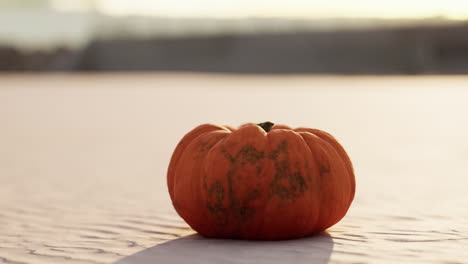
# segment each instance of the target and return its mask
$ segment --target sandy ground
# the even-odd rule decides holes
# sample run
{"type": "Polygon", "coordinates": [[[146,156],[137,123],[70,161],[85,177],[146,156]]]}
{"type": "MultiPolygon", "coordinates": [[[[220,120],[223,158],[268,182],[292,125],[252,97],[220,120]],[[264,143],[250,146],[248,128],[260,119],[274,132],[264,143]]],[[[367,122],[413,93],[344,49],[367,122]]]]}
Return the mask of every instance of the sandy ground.
{"type": "Polygon", "coordinates": [[[111,75],[0,75],[0,263],[114,263],[210,263],[263,263],[374,263],[466,263],[468,259],[468,176],[468,90],[468,77],[321,77],[291,76],[287,77],[159,74],[111,75]],[[291,125],[316,127],[333,133],[349,152],[355,166],[357,181],[356,198],[347,216],[339,223],[320,236],[298,240],[267,243],[204,239],[194,234],[172,209],[165,186],[165,173],[171,153],[181,136],[198,124],[208,122],[234,125],[267,120],[291,125]]]}

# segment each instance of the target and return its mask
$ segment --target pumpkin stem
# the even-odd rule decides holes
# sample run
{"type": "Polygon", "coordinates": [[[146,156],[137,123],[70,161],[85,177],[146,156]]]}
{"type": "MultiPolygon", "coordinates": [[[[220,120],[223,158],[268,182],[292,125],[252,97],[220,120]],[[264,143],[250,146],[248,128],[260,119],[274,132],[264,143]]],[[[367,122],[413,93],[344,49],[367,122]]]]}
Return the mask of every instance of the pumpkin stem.
{"type": "Polygon", "coordinates": [[[257,124],[259,126],[266,132],[269,132],[272,128],[274,125],[274,123],[268,121],[266,122],[265,122],[257,124]]]}

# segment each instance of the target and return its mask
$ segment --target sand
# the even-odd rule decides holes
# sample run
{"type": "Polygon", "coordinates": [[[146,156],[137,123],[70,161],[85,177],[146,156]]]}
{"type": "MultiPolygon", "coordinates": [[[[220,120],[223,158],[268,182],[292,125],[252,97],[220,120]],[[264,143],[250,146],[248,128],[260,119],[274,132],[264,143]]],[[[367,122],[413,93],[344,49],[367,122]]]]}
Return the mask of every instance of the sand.
{"type": "Polygon", "coordinates": [[[123,75],[109,74],[105,75],[0,75],[0,263],[297,263],[466,263],[468,259],[468,136],[467,77],[355,77],[263,76],[152,74],[123,75]],[[355,166],[357,181],[356,198],[347,216],[324,234],[306,239],[277,242],[253,242],[204,239],[193,232],[173,210],[165,187],[165,173],[171,153],[181,136],[198,124],[207,122],[236,125],[246,122],[268,121],[296,126],[308,126],[323,129],[335,135],[348,151],[355,166]]]}

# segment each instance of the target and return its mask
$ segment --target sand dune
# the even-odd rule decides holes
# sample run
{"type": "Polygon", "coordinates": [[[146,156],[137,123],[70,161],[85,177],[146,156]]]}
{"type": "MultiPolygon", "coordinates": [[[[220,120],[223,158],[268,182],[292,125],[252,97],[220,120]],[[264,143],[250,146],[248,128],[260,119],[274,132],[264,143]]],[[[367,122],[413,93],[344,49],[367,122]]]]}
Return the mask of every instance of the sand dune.
{"type": "Polygon", "coordinates": [[[160,263],[236,263],[256,258],[256,262],[335,263],[466,263],[468,256],[468,198],[466,193],[468,148],[468,108],[466,104],[468,79],[464,77],[309,77],[305,76],[273,77],[206,75],[143,74],[139,75],[54,75],[48,76],[16,75],[0,76],[0,263],[147,263],[153,261],[160,263]],[[197,124],[207,122],[236,125],[248,121],[260,122],[267,120],[298,126],[305,125],[324,129],[335,135],[348,151],[355,165],[357,180],[356,198],[347,216],[323,236],[283,242],[267,242],[215,241],[192,236],[193,232],[172,209],[165,186],[165,171],[172,150],[182,135],[197,124]]]}

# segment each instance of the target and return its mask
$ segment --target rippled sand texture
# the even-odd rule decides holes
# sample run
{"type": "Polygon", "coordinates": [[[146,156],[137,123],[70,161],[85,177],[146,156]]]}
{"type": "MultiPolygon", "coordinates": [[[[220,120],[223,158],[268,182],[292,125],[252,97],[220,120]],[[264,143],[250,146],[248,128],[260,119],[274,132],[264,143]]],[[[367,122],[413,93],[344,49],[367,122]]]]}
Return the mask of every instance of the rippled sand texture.
{"type": "Polygon", "coordinates": [[[273,77],[205,75],[147,75],[0,76],[0,263],[114,263],[144,263],[141,257],[152,260],[178,260],[185,255],[193,263],[207,263],[206,255],[227,263],[240,263],[254,257],[265,262],[368,263],[468,263],[468,161],[468,90],[468,77],[273,77]],[[355,165],[357,180],[356,199],[347,216],[338,224],[319,237],[270,245],[260,242],[214,241],[195,236],[184,237],[193,233],[171,208],[165,184],[165,172],[172,151],[182,135],[198,124],[208,122],[236,125],[246,122],[268,121],[296,126],[311,126],[329,131],[339,139],[348,151],[355,165]],[[280,256],[272,258],[276,252],[285,252],[280,256]],[[233,255],[229,249],[237,250],[239,254],[233,255]]]}

